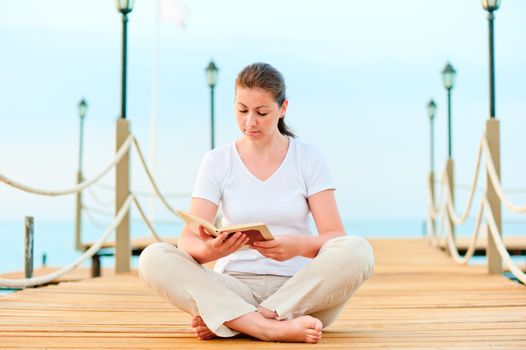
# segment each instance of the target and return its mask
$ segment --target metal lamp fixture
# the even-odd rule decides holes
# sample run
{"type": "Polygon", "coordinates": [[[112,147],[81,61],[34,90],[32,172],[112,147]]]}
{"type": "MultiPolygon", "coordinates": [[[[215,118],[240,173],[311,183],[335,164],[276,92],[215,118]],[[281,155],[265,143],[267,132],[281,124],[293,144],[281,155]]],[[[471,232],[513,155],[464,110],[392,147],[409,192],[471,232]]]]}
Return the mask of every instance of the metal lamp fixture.
{"type": "Polygon", "coordinates": [[[430,100],[427,106],[428,114],[429,117],[431,121],[433,121],[436,113],[436,102],[435,104],[434,100],[430,100]]]}
{"type": "Polygon", "coordinates": [[[83,99],[79,102],[78,107],[79,115],[81,119],[84,119],[85,115],[86,116],[88,108],[87,102],[83,99]]]}
{"type": "Polygon", "coordinates": [[[126,119],[126,108],[127,86],[127,32],[128,14],[133,10],[134,0],[116,0],[117,9],[122,15],[122,22],[123,26],[122,35],[122,53],[121,94],[121,113],[120,117],[123,119],[126,119]]]}
{"type": "MultiPolygon", "coordinates": [[[[83,148],[83,129],[84,120],[86,116],[88,108],[88,104],[84,98],[79,102],[78,107],[78,111],[80,119],[80,127],[79,146],[78,171],[80,175],[79,176],[79,177],[83,176],[81,174],[82,170],[83,148]]],[[[80,177],[78,181],[83,181],[80,177]]]]}
{"type": "Polygon", "coordinates": [[[215,133],[214,110],[214,89],[217,82],[218,73],[218,69],[214,62],[211,60],[205,70],[207,75],[207,81],[210,88],[210,104],[211,108],[210,113],[210,120],[211,126],[210,143],[211,149],[215,149],[215,133]]]}
{"type": "Polygon", "coordinates": [[[456,71],[449,62],[445,67],[442,72],[443,84],[447,91],[448,103],[448,156],[451,160],[452,156],[452,145],[451,114],[451,91],[454,85],[456,78],[456,71]]]}
{"type": "Polygon", "coordinates": [[[482,4],[484,9],[491,12],[496,10],[499,8],[501,0],[482,0],[482,4]]]}
{"type": "Polygon", "coordinates": [[[496,111],[495,102],[495,80],[494,45],[494,11],[498,9],[500,5],[500,0],[483,0],[482,3],[484,9],[488,11],[488,27],[489,49],[489,110],[490,118],[495,118],[496,111]]]}
{"type": "Polygon", "coordinates": [[[117,8],[118,11],[124,14],[127,14],[133,10],[134,0],[116,0],[116,4],[117,8]]]}
{"type": "Polygon", "coordinates": [[[445,88],[449,90],[453,88],[455,82],[456,76],[456,72],[453,66],[449,63],[448,62],[442,72],[443,83],[445,88]]]}
{"type": "Polygon", "coordinates": [[[430,170],[432,174],[434,171],[434,120],[436,113],[436,103],[432,100],[430,100],[427,106],[427,109],[430,122],[430,170]]]}
{"type": "Polygon", "coordinates": [[[211,88],[215,87],[216,83],[217,83],[218,69],[214,62],[212,61],[210,61],[210,62],[206,69],[208,84],[211,88]]]}

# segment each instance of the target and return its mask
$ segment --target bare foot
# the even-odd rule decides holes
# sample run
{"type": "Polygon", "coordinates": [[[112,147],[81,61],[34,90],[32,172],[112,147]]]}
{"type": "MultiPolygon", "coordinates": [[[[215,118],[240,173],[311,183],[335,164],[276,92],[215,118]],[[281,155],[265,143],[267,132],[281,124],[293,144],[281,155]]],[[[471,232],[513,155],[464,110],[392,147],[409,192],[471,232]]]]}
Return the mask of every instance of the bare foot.
{"type": "Polygon", "coordinates": [[[194,331],[199,340],[208,340],[217,337],[217,335],[212,332],[206,325],[200,316],[195,316],[192,320],[190,324],[190,326],[194,328],[194,331]]]}
{"type": "Polygon", "coordinates": [[[259,313],[263,316],[268,319],[277,319],[278,316],[276,312],[274,311],[270,311],[270,310],[260,306],[258,308],[259,313]]]}
{"type": "Polygon", "coordinates": [[[318,343],[322,336],[322,324],[320,320],[310,316],[303,316],[290,320],[282,321],[266,318],[258,312],[251,312],[233,320],[224,323],[226,326],[232,329],[265,341],[303,342],[308,343],[318,343]]]}

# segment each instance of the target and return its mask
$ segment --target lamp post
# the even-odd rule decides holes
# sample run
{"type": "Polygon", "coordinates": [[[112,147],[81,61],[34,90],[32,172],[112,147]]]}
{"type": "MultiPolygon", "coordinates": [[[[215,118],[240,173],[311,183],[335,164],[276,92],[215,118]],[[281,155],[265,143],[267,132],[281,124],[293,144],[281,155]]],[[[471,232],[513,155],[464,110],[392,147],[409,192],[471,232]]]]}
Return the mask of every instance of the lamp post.
{"type": "Polygon", "coordinates": [[[495,84],[494,61],[494,11],[498,9],[500,5],[500,0],[482,0],[482,4],[484,9],[488,11],[488,16],[489,50],[489,100],[490,118],[495,118],[495,84]]]}
{"type": "Polygon", "coordinates": [[[430,170],[432,174],[434,171],[434,119],[436,112],[436,104],[434,100],[430,100],[427,106],[428,114],[430,122],[430,170]]]}
{"type": "Polygon", "coordinates": [[[215,129],[214,114],[214,89],[217,82],[218,69],[214,62],[211,60],[206,69],[207,77],[208,84],[210,88],[210,104],[211,108],[210,112],[211,132],[211,149],[215,149],[215,134],[214,127],[215,129]]]}
{"type": "MultiPolygon", "coordinates": [[[[117,9],[122,15],[122,69],[121,92],[121,113],[116,122],[116,151],[118,151],[127,139],[130,133],[129,121],[126,118],[126,96],[127,52],[127,31],[128,15],[133,9],[134,0],[116,0],[117,9]]],[[[129,217],[129,208],[122,220],[115,229],[115,269],[116,273],[130,272],[131,268],[131,249],[129,217]]],[[[116,166],[115,175],[115,215],[119,212],[130,194],[129,181],[129,153],[127,151],[116,166]]],[[[92,271],[92,274],[98,274],[100,271],[92,271]]]]}
{"type": "Polygon", "coordinates": [[[122,15],[122,23],[123,27],[122,34],[122,69],[121,92],[121,113],[120,117],[126,120],[126,85],[127,63],[127,33],[128,15],[133,9],[134,0],[116,0],[117,9],[122,15]]]}
{"type": "MultiPolygon", "coordinates": [[[[435,206],[435,191],[434,168],[434,120],[436,113],[436,103],[432,100],[430,100],[427,106],[427,109],[430,122],[430,170],[428,178],[429,194],[429,202],[430,206],[435,206]]],[[[429,225],[429,232],[430,236],[435,237],[435,230],[436,226],[434,217],[430,218],[429,225]]]]}
{"type": "Polygon", "coordinates": [[[448,105],[448,157],[452,159],[452,143],[451,138],[452,140],[451,115],[451,91],[454,85],[456,77],[456,71],[449,62],[445,67],[442,72],[443,84],[447,91],[448,105]]]}
{"type": "MultiPolygon", "coordinates": [[[[500,121],[496,118],[495,95],[495,80],[494,57],[494,11],[498,9],[500,5],[500,0],[482,0],[482,6],[488,13],[489,54],[489,118],[486,122],[485,136],[488,143],[490,153],[498,178],[501,179],[500,168],[500,121]]],[[[487,169],[486,182],[487,182],[485,195],[491,207],[491,213],[493,217],[498,231],[496,233],[502,235],[501,199],[497,194],[495,186],[492,181],[488,170],[487,169]]],[[[496,243],[492,235],[488,235],[487,245],[486,249],[488,273],[498,274],[502,273],[502,259],[498,251],[496,243]]]]}
{"type": "MultiPolygon", "coordinates": [[[[83,151],[83,132],[84,120],[88,109],[88,105],[84,98],[78,103],[78,111],[80,122],[79,152],[78,166],[77,177],[77,184],[83,181],[82,169],[83,151]]],[[[80,190],[76,195],[76,208],[75,243],[75,248],[78,250],[82,250],[81,243],[81,232],[82,218],[81,214],[82,210],[82,193],[80,190]]]]}
{"type": "Polygon", "coordinates": [[[87,113],[88,107],[88,105],[84,98],[79,102],[78,107],[78,108],[80,123],[80,128],[79,149],[79,157],[78,170],[80,174],[82,171],[83,149],[83,130],[84,120],[87,113]]]}
{"type": "MultiPolygon", "coordinates": [[[[451,91],[454,85],[456,76],[456,71],[449,62],[445,67],[442,72],[443,84],[447,91],[448,103],[448,158],[446,164],[446,175],[448,180],[449,186],[449,195],[451,199],[451,202],[454,206],[454,163],[452,157],[452,139],[451,116],[451,91]]],[[[447,214],[447,223],[446,221],[447,228],[451,233],[455,240],[455,227],[452,218],[447,214]]],[[[448,248],[447,249],[448,253],[451,254],[448,248]]],[[[446,243],[447,248],[448,246],[446,243]]]]}

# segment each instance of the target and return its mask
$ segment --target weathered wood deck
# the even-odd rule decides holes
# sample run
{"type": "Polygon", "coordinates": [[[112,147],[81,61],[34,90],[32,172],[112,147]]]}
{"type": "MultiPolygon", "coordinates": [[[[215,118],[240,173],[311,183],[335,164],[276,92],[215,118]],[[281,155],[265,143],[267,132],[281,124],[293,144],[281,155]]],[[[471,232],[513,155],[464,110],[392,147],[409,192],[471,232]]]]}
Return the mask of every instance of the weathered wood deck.
{"type": "Polygon", "coordinates": [[[266,343],[247,338],[237,339],[220,339],[206,342],[196,340],[188,323],[189,317],[156,296],[143,285],[135,273],[109,276],[21,291],[0,297],[0,348],[56,348],[77,349],[100,348],[127,349],[185,349],[310,348],[322,348],[326,349],[403,348],[481,349],[486,348],[513,349],[526,349],[526,288],[503,277],[487,275],[483,267],[458,266],[442,252],[429,246],[424,239],[407,240],[372,240],[377,263],[374,275],[350,301],[338,321],[327,329],[320,344],[316,346],[301,344],[266,343]]]}

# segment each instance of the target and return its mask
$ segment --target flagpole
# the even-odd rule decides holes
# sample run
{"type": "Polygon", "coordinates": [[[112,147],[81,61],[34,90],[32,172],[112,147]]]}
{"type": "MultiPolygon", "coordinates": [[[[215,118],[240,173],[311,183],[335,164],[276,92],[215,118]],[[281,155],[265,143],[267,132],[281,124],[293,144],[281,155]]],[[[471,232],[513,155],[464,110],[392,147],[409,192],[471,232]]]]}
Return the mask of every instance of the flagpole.
{"type": "MultiPolygon", "coordinates": [[[[157,163],[157,130],[158,108],[158,97],[159,77],[160,55],[160,0],[156,0],[155,3],[156,9],[155,20],[153,58],[152,81],[152,100],[150,126],[150,144],[149,151],[150,166],[154,174],[156,173],[157,163]]],[[[155,214],[155,204],[156,198],[152,197],[150,200],[150,217],[152,222],[154,222],[155,214]]]]}

